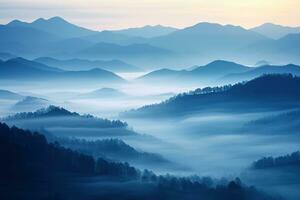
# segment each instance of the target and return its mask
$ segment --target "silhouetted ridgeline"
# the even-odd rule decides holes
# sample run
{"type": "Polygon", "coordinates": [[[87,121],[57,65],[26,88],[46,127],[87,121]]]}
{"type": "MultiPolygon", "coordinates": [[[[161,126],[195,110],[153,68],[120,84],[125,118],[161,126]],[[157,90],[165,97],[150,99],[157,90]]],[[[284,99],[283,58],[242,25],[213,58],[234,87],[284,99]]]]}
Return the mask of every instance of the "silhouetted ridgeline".
{"type": "Polygon", "coordinates": [[[247,82],[236,84],[232,86],[228,86],[212,88],[198,89],[193,92],[181,94],[167,100],[159,104],[150,105],[134,110],[129,111],[122,114],[127,117],[133,117],[146,116],[150,117],[154,116],[159,117],[173,117],[204,112],[241,112],[274,109],[294,108],[299,106],[300,94],[300,78],[289,74],[272,74],[270,75],[265,75],[247,82]]]}
{"type": "Polygon", "coordinates": [[[40,109],[34,112],[26,112],[18,113],[14,115],[2,119],[7,122],[14,122],[30,120],[40,120],[35,122],[39,122],[39,127],[43,127],[52,126],[49,124],[54,123],[55,126],[61,124],[65,127],[90,127],[88,126],[103,128],[125,128],[128,126],[126,122],[122,122],[118,120],[112,120],[97,118],[91,115],[81,115],[75,112],[71,112],[63,108],[57,107],[52,105],[46,108],[40,109]],[[42,120],[44,118],[50,119],[48,121],[42,120]],[[61,118],[65,118],[65,121],[61,121],[61,118]]]}
{"type": "Polygon", "coordinates": [[[298,151],[284,156],[276,157],[265,157],[254,162],[251,167],[253,168],[251,169],[261,169],[278,168],[282,167],[291,166],[300,167],[300,152],[298,151]]]}
{"type": "Polygon", "coordinates": [[[166,164],[170,162],[158,154],[139,151],[130,146],[123,141],[119,139],[107,139],[92,141],[88,141],[84,139],[80,139],[58,138],[56,137],[51,139],[51,136],[49,140],[55,140],[59,142],[63,146],[89,155],[93,155],[94,158],[102,157],[117,161],[133,163],[147,164],[166,164]]]}
{"type": "Polygon", "coordinates": [[[221,183],[215,183],[212,179],[206,178],[179,178],[172,176],[158,176],[147,170],[142,173],[127,164],[117,163],[112,163],[100,158],[96,162],[93,158],[62,147],[58,144],[47,143],[45,137],[37,133],[33,133],[14,127],[10,128],[6,125],[1,123],[0,126],[0,152],[2,160],[0,167],[1,182],[7,183],[1,189],[6,188],[1,192],[3,198],[10,199],[22,199],[26,198],[35,199],[42,199],[41,196],[47,199],[55,197],[54,199],[93,199],[97,198],[104,199],[115,199],[121,195],[123,199],[193,199],[198,198],[228,200],[226,199],[247,200],[265,200],[273,198],[259,192],[252,187],[245,187],[238,179],[234,181],[221,183]],[[71,184],[71,178],[68,182],[62,177],[66,176],[75,178],[76,176],[101,177],[115,177],[114,182],[107,182],[103,179],[99,179],[97,184],[87,188],[96,192],[91,196],[85,185],[87,180],[81,182],[82,186],[79,184],[77,189],[67,189],[57,188],[61,185],[64,188],[71,184]],[[121,185],[120,178],[124,180],[130,179],[136,181],[131,183],[136,189],[135,193],[128,193],[129,189],[127,185],[121,185]],[[55,187],[47,187],[37,191],[35,183],[40,187],[50,180],[55,187]],[[119,187],[114,187],[113,184],[119,184],[119,187]],[[21,188],[27,188],[23,192],[21,188]],[[79,188],[80,194],[77,193],[79,188]],[[105,189],[101,188],[105,185],[105,189]]]}
{"type": "Polygon", "coordinates": [[[14,80],[30,82],[37,81],[43,81],[39,83],[43,83],[53,81],[62,81],[65,83],[73,83],[70,81],[79,80],[84,81],[89,83],[93,82],[100,83],[105,83],[115,84],[126,83],[126,81],[117,75],[109,71],[104,70],[99,68],[94,68],[89,70],[75,71],[65,71],[58,68],[52,67],[39,63],[35,61],[31,61],[20,57],[14,58],[0,63],[0,74],[1,80],[10,80],[10,81],[14,80]]]}

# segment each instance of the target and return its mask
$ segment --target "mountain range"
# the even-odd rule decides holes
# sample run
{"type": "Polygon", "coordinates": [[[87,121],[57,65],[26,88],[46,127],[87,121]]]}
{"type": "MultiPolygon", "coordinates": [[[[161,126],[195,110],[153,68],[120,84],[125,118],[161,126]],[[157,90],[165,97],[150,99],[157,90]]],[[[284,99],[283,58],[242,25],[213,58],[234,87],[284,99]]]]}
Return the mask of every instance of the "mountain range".
{"type": "Polygon", "coordinates": [[[259,33],[273,39],[278,39],[290,34],[300,33],[300,27],[292,27],[279,25],[271,23],[266,23],[251,29],[249,29],[255,32],[259,33]]]}
{"type": "Polygon", "coordinates": [[[284,62],[300,63],[299,56],[299,45],[300,38],[296,28],[289,28],[285,31],[286,27],[279,27],[279,31],[275,30],[277,37],[269,36],[266,30],[270,24],[248,30],[239,26],[214,24],[212,23],[199,23],[193,26],[181,29],[159,26],[148,26],[137,28],[115,31],[95,31],[87,29],[74,25],[59,17],[56,17],[48,19],[39,19],[31,23],[23,22],[15,20],[5,25],[0,25],[0,52],[6,52],[12,54],[30,58],[43,57],[52,57],[62,59],[82,58],[103,59],[121,59],[126,62],[136,65],[155,68],[168,65],[176,68],[176,65],[189,64],[194,65],[198,62],[207,62],[212,60],[221,59],[239,60],[243,62],[250,62],[254,63],[260,60],[267,60],[273,63],[284,62]]]}
{"type": "Polygon", "coordinates": [[[38,80],[49,81],[54,81],[62,80],[66,81],[77,80],[92,81],[100,83],[124,83],[125,80],[113,73],[102,69],[95,68],[90,70],[84,71],[66,71],[53,67],[48,66],[34,61],[27,60],[23,58],[17,57],[19,58],[14,58],[7,61],[0,62],[0,76],[2,81],[7,80],[28,81],[30,82],[38,80]]]}
{"type": "Polygon", "coordinates": [[[136,28],[131,28],[115,31],[114,32],[129,36],[146,38],[150,38],[157,37],[170,34],[171,33],[178,30],[177,28],[163,26],[161,25],[157,25],[153,26],[147,25],[147,26],[136,28]]]}
{"type": "Polygon", "coordinates": [[[61,60],[49,57],[41,57],[34,60],[34,61],[45,64],[46,65],[52,66],[66,70],[72,71],[89,70],[95,68],[99,68],[110,71],[115,73],[122,72],[134,72],[141,71],[143,70],[135,66],[124,62],[120,60],[93,60],[79,59],[75,59],[61,60]]]}
{"type": "Polygon", "coordinates": [[[287,73],[300,76],[300,66],[290,64],[281,66],[264,65],[257,67],[251,67],[239,64],[232,62],[222,60],[218,60],[208,64],[204,66],[198,66],[191,69],[183,70],[178,70],[164,69],[153,71],[135,80],[137,81],[147,83],[173,84],[182,85],[198,85],[196,84],[205,85],[218,85],[224,83],[230,84],[252,79],[260,76],[264,74],[285,74],[287,73]]]}
{"type": "Polygon", "coordinates": [[[48,19],[40,18],[30,23],[24,22],[18,20],[14,20],[7,24],[7,26],[14,27],[23,27],[30,28],[50,33],[58,36],[62,38],[82,37],[96,33],[96,31],[94,31],[84,28],[75,25],[68,22],[62,18],[60,17],[53,17],[48,19]]]}

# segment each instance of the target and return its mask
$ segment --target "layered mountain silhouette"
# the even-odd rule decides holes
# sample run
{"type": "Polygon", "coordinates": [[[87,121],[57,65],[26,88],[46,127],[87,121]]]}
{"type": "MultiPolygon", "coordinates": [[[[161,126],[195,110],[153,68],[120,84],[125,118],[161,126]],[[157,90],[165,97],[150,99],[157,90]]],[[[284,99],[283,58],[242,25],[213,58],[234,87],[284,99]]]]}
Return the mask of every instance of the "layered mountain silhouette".
{"type": "Polygon", "coordinates": [[[53,17],[48,19],[40,18],[30,23],[19,21],[20,20],[15,20],[7,24],[7,26],[14,27],[22,27],[31,28],[53,34],[63,38],[78,37],[82,37],[88,35],[90,35],[96,33],[96,31],[94,31],[77,26],[68,22],[62,18],[60,17],[53,17]]]}
{"type": "Polygon", "coordinates": [[[111,72],[101,69],[97,69],[97,68],[85,71],[66,71],[56,68],[45,65],[34,61],[30,61],[23,58],[16,58],[0,63],[0,76],[2,80],[16,80],[20,81],[22,80],[26,81],[47,80],[47,81],[62,80],[66,81],[73,80],[78,80],[95,81],[105,83],[105,82],[114,83],[119,83],[126,82],[122,78],[111,72]]]}
{"type": "Polygon", "coordinates": [[[35,101],[37,106],[42,99],[26,99],[19,103],[23,105],[30,101],[32,108],[22,112],[18,112],[17,114],[9,116],[2,120],[11,125],[16,125],[23,128],[34,130],[38,129],[42,129],[42,132],[46,131],[50,131],[54,136],[69,136],[70,133],[73,136],[79,135],[84,136],[108,136],[112,137],[119,136],[134,136],[138,135],[134,131],[127,129],[127,123],[119,120],[110,120],[102,118],[98,118],[91,115],[82,115],[75,112],[71,112],[63,108],[51,105],[49,107],[49,103],[47,100],[48,105],[44,105],[36,110],[33,109],[35,101]]]}
{"type": "Polygon", "coordinates": [[[15,100],[19,100],[25,97],[23,97],[23,96],[17,93],[6,90],[0,90],[0,99],[15,100]]]}
{"type": "Polygon", "coordinates": [[[208,64],[204,66],[199,67],[195,67],[191,70],[182,70],[180,71],[167,69],[163,69],[151,72],[137,79],[139,81],[151,83],[151,82],[155,83],[155,82],[163,84],[173,83],[182,84],[197,84],[195,83],[207,84],[212,83],[218,79],[228,74],[235,73],[240,73],[248,71],[252,68],[245,66],[232,62],[225,61],[221,60],[217,60],[208,64]]]}
{"type": "Polygon", "coordinates": [[[160,36],[167,35],[173,32],[179,30],[177,29],[172,27],[168,27],[160,25],[153,26],[147,25],[147,26],[136,28],[131,28],[115,31],[114,32],[130,36],[136,37],[151,38],[160,36]]]}
{"type": "Polygon", "coordinates": [[[228,83],[245,81],[246,80],[250,80],[256,77],[260,76],[264,74],[292,74],[298,76],[300,76],[300,66],[291,64],[287,64],[289,65],[278,66],[270,65],[262,65],[264,66],[254,68],[245,72],[239,73],[234,73],[228,74],[222,78],[221,77],[220,82],[226,82],[228,83]]]}
{"type": "Polygon", "coordinates": [[[300,27],[292,27],[279,25],[271,23],[266,23],[254,28],[250,29],[251,30],[266,36],[270,38],[277,39],[278,39],[290,34],[300,33],[300,27]]]}
{"type": "Polygon", "coordinates": [[[78,70],[89,70],[95,68],[99,68],[110,71],[115,72],[132,72],[141,71],[141,69],[133,65],[127,63],[120,60],[93,60],[79,59],[75,59],[61,60],[49,57],[41,57],[34,60],[37,62],[42,63],[46,65],[57,67],[62,69],[71,71],[78,70]]]}
{"type": "Polygon", "coordinates": [[[104,58],[132,58],[139,57],[137,58],[144,57],[159,57],[170,56],[174,53],[170,50],[168,50],[161,48],[155,47],[148,44],[139,44],[121,45],[109,43],[98,43],[86,49],[85,49],[78,53],[78,56],[82,57],[93,58],[97,57],[104,58]]]}
{"type": "Polygon", "coordinates": [[[43,108],[48,106],[52,103],[48,100],[43,98],[34,97],[30,96],[27,96],[12,106],[11,110],[15,112],[27,112],[43,108]]]}
{"type": "Polygon", "coordinates": [[[211,53],[216,50],[220,52],[224,53],[224,51],[231,51],[248,45],[257,42],[262,41],[268,39],[266,37],[252,31],[249,31],[241,27],[229,25],[223,26],[219,24],[205,23],[199,23],[199,24],[179,30],[167,35],[155,38],[150,41],[151,44],[161,47],[184,53],[198,53],[207,54],[211,53]]]}
{"type": "Polygon", "coordinates": [[[299,37],[296,35],[285,35],[277,40],[268,37],[253,30],[247,30],[238,26],[214,24],[210,23],[200,23],[193,26],[182,29],[175,29],[167,27],[155,26],[153,27],[149,26],[138,28],[116,31],[94,31],[74,25],[59,17],[47,19],[39,19],[31,23],[23,22],[15,20],[5,25],[0,25],[0,52],[5,52],[16,55],[30,57],[53,57],[63,59],[77,58],[108,59],[120,59],[148,67],[155,65],[163,66],[189,62],[192,66],[198,60],[206,61],[218,59],[231,59],[252,62],[265,59],[275,63],[289,61],[295,63],[300,61],[298,56],[299,52],[299,37]]]}
{"type": "Polygon", "coordinates": [[[152,117],[156,116],[167,117],[178,117],[186,115],[200,114],[212,112],[228,112],[232,113],[237,112],[244,112],[266,110],[278,110],[295,108],[299,107],[300,91],[300,78],[289,75],[272,74],[274,75],[265,75],[247,82],[245,83],[240,83],[232,86],[228,85],[227,86],[210,88],[211,87],[196,90],[188,93],[180,94],[161,103],[152,105],[145,106],[141,108],[123,113],[124,116],[129,117],[152,117]]]}
{"type": "Polygon", "coordinates": [[[223,83],[231,84],[248,80],[258,77],[265,74],[291,74],[295,75],[300,76],[300,66],[294,65],[292,64],[280,66],[270,65],[264,65],[269,63],[263,62],[261,66],[255,67],[250,67],[232,62],[228,61],[221,60],[217,60],[208,64],[204,66],[198,66],[191,69],[185,70],[180,70],[163,69],[154,71],[147,74],[143,76],[138,78],[137,81],[141,81],[147,83],[154,83],[156,82],[162,84],[173,84],[182,85],[180,84],[189,85],[199,84],[206,85],[219,85],[223,83]]]}

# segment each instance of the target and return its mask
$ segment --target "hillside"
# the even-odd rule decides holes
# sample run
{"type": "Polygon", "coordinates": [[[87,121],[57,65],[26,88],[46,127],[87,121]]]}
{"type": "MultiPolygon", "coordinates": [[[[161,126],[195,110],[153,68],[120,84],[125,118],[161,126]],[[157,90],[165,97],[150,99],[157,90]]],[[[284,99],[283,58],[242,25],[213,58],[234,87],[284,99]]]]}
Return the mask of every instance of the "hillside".
{"type": "Polygon", "coordinates": [[[125,80],[113,73],[105,70],[99,69],[93,69],[86,71],[66,71],[56,68],[45,65],[34,61],[30,61],[22,58],[16,58],[0,63],[0,76],[2,80],[8,80],[12,81],[16,80],[21,81],[30,81],[34,80],[35,81],[39,80],[56,81],[61,80],[65,81],[78,80],[93,81],[111,84],[116,83],[124,83],[125,80]]]}
{"type": "Polygon", "coordinates": [[[195,67],[191,70],[180,70],[163,69],[154,71],[147,74],[137,79],[139,81],[151,83],[159,82],[162,84],[174,84],[178,85],[183,84],[214,84],[220,78],[228,74],[235,73],[240,73],[250,71],[252,68],[245,66],[232,62],[221,60],[216,60],[204,66],[195,67]]]}
{"type": "Polygon", "coordinates": [[[169,99],[164,102],[157,104],[145,106],[141,108],[123,113],[122,116],[129,117],[177,117],[196,114],[212,112],[252,112],[262,110],[274,110],[292,108],[299,106],[300,92],[300,78],[289,75],[278,75],[265,75],[247,82],[238,84],[231,86],[227,86],[211,88],[206,88],[193,91],[189,93],[183,93],[169,99]]]}

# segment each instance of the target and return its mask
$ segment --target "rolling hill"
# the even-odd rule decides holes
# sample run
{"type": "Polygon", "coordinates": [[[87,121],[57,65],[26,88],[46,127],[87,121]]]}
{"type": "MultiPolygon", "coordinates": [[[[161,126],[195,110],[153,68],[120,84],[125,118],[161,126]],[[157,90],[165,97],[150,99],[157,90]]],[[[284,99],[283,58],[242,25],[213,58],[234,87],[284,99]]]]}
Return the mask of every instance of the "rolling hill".
{"type": "Polygon", "coordinates": [[[271,75],[265,75],[254,79],[245,83],[241,83],[231,86],[226,86],[220,87],[199,89],[192,92],[181,94],[167,100],[158,104],[150,105],[123,113],[122,116],[127,117],[179,117],[187,115],[201,114],[215,112],[228,112],[230,113],[239,112],[243,113],[267,110],[278,110],[295,108],[299,107],[300,93],[300,78],[290,75],[275,74],[271,75]]]}
{"type": "Polygon", "coordinates": [[[180,84],[214,84],[215,81],[225,75],[233,73],[239,73],[248,71],[252,68],[245,66],[236,63],[220,60],[218,60],[201,67],[196,67],[191,70],[182,70],[180,71],[167,69],[163,69],[151,72],[137,79],[139,81],[150,83],[158,82],[164,84],[175,84],[173,83],[180,84]]]}
{"type": "Polygon", "coordinates": [[[0,76],[2,80],[19,81],[38,81],[36,80],[53,81],[63,80],[65,81],[78,80],[93,81],[105,83],[124,83],[125,80],[111,72],[105,70],[99,69],[93,69],[86,71],[66,71],[56,68],[45,65],[34,61],[30,61],[22,58],[16,58],[0,63],[0,76]]]}
{"type": "Polygon", "coordinates": [[[262,65],[264,66],[254,68],[245,72],[239,73],[234,73],[225,75],[224,77],[220,79],[220,82],[224,82],[229,83],[239,82],[253,79],[254,78],[258,77],[265,74],[292,74],[298,76],[300,76],[300,66],[295,65],[291,64],[287,64],[289,65],[280,66],[268,65],[262,65]]]}

